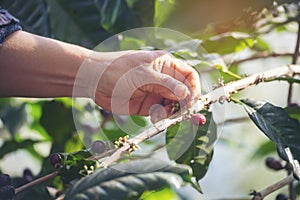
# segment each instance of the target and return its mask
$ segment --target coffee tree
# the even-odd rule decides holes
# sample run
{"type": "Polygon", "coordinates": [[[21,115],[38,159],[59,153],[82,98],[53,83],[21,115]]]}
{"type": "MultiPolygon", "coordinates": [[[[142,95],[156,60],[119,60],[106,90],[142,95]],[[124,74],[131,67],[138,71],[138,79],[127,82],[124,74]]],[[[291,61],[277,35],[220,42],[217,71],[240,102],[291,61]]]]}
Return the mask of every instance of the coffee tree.
{"type": "MultiPolygon", "coordinates": [[[[276,171],[286,170],[287,174],[285,178],[262,190],[252,189],[248,199],[261,199],[289,184],[289,192],[285,194],[278,194],[276,199],[296,199],[298,192],[300,145],[300,109],[298,103],[293,101],[293,95],[299,97],[299,83],[300,65],[298,65],[300,34],[300,3],[295,0],[260,1],[246,0],[214,0],[208,1],[184,0],[96,0],[92,1],[42,0],[14,1],[0,0],[0,6],[8,10],[21,21],[23,28],[30,32],[102,51],[136,49],[145,49],[149,50],[162,49],[170,51],[173,55],[194,67],[199,73],[201,80],[208,79],[212,82],[203,85],[203,94],[195,101],[195,105],[188,109],[175,101],[171,109],[172,115],[165,119],[152,124],[145,118],[134,116],[116,116],[96,106],[93,102],[67,98],[45,99],[29,99],[7,98],[0,99],[1,138],[0,159],[18,150],[24,150],[41,162],[41,170],[35,177],[28,166],[21,177],[11,177],[3,172],[0,176],[0,199],[93,199],[193,199],[190,193],[181,189],[190,186],[202,194],[199,182],[206,173],[213,158],[213,150],[221,126],[214,121],[214,115],[221,115],[213,106],[218,105],[222,107],[229,103],[243,108],[251,120],[270,140],[256,151],[265,156],[277,151],[278,158],[269,157],[264,161],[267,167],[276,171]],[[239,91],[274,81],[282,81],[288,84],[285,107],[280,107],[271,102],[245,97],[239,91]],[[270,32],[292,32],[296,38],[294,52],[276,53],[262,37],[270,32]],[[240,67],[243,63],[271,57],[291,57],[290,61],[281,66],[271,66],[267,70],[254,74],[240,74],[240,67]],[[49,152],[46,156],[39,151],[39,145],[46,142],[50,145],[49,152]],[[163,151],[168,159],[152,156],[163,151]],[[30,132],[34,137],[27,137],[21,133],[25,130],[30,132]],[[236,60],[237,53],[243,53],[247,56],[236,60]],[[93,116],[100,120],[100,124],[93,124],[93,116]],[[186,33],[182,34],[164,28],[174,29],[186,33]],[[137,29],[142,27],[154,27],[137,29]],[[136,31],[126,31],[132,29],[136,31]]],[[[239,123],[244,119],[236,119],[232,122],[239,123]]]]}

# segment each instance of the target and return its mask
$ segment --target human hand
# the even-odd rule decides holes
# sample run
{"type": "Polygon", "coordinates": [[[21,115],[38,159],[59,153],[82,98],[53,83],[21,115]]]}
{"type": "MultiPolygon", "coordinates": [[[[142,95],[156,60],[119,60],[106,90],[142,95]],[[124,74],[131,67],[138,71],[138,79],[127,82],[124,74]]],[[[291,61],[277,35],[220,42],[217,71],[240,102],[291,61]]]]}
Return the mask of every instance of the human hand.
{"type": "Polygon", "coordinates": [[[172,114],[173,104],[179,102],[180,106],[191,106],[194,101],[200,97],[200,83],[198,73],[191,67],[173,56],[167,52],[163,51],[123,51],[121,52],[105,53],[106,60],[107,65],[101,75],[96,91],[94,99],[96,103],[105,109],[116,114],[151,116],[152,121],[155,122],[172,114]]]}

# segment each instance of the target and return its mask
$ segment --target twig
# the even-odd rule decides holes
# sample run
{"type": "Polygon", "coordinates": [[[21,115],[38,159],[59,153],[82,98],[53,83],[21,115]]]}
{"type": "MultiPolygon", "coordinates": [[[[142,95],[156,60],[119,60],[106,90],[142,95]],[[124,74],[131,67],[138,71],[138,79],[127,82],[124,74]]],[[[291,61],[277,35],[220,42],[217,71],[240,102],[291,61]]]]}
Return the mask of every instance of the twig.
{"type": "Polygon", "coordinates": [[[256,54],[255,54],[247,58],[242,59],[234,61],[232,64],[232,65],[239,64],[245,62],[254,60],[259,59],[261,59],[273,57],[277,57],[292,56],[295,54],[291,53],[280,53],[270,52],[272,53],[268,52],[261,52],[256,54]]]}
{"type": "MultiPolygon", "coordinates": [[[[219,101],[221,97],[223,99],[229,99],[231,94],[235,93],[252,85],[258,84],[264,81],[276,78],[283,76],[292,76],[296,74],[300,74],[300,65],[290,65],[286,66],[280,67],[250,76],[241,80],[236,81],[229,83],[222,87],[218,88],[207,94],[203,96],[196,102],[197,106],[196,105],[197,111],[203,110],[204,107],[210,104],[219,101]]],[[[121,158],[133,145],[137,145],[146,140],[162,132],[169,127],[174,124],[183,120],[188,111],[186,110],[181,113],[179,112],[166,119],[160,121],[154,124],[149,128],[145,130],[138,135],[132,138],[109,157],[104,160],[100,165],[100,167],[107,167],[113,163],[121,158]]]]}
{"type": "MultiPolygon", "coordinates": [[[[292,64],[297,64],[298,59],[299,55],[300,38],[300,21],[298,21],[298,31],[296,44],[294,52],[292,56],[292,64]]],[[[293,86],[293,83],[290,83],[289,86],[287,101],[287,103],[288,105],[292,103],[293,86]]]]}
{"type": "Polygon", "coordinates": [[[16,187],[15,193],[16,195],[24,190],[33,186],[41,183],[54,178],[58,175],[59,172],[57,171],[54,172],[49,174],[45,176],[41,177],[26,184],[17,188],[16,187]]]}
{"type": "MultiPolygon", "coordinates": [[[[264,51],[265,52],[260,52],[253,55],[249,57],[242,59],[237,60],[232,62],[231,65],[231,66],[240,64],[244,62],[260,59],[263,59],[273,57],[285,57],[289,56],[290,57],[294,55],[294,53],[287,52],[283,53],[270,52],[264,51]]],[[[210,68],[205,69],[201,69],[201,73],[208,73],[213,71],[217,69],[216,68],[212,66],[208,67],[210,68]]]]}
{"type": "Polygon", "coordinates": [[[295,180],[292,174],[288,176],[274,184],[270,186],[259,192],[255,192],[254,197],[253,196],[252,200],[263,200],[266,196],[291,183],[295,180]]]}
{"type": "MultiPolygon", "coordinates": [[[[292,57],[292,64],[297,64],[298,59],[299,55],[300,37],[300,21],[298,21],[298,31],[296,44],[294,53],[292,57]]],[[[292,102],[293,92],[293,82],[290,82],[289,85],[287,101],[287,103],[289,106],[292,102]]],[[[291,200],[295,200],[296,198],[295,189],[293,184],[292,181],[289,185],[289,196],[291,200]]],[[[288,173],[291,174],[291,172],[288,173]]]]}
{"type": "Polygon", "coordinates": [[[297,41],[294,53],[292,56],[292,64],[297,64],[298,59],[299,55],[300,38],[300,21],[298,24],[298,28],[297,41]]]}

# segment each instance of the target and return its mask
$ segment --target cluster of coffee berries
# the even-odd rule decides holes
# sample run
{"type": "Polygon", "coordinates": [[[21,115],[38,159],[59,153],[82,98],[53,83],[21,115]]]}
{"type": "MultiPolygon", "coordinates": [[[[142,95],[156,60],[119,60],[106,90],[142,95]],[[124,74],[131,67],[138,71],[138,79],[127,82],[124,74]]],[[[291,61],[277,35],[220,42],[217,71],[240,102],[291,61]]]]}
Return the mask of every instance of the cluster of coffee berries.
{"type": "Polygon", "coordinates": [[[13,199],[13,197],[15,194],[15,190],[13,186],[11,184],[11,179],[9,175],[7,174],[0,174],[0,199],[3,200],[8,200],[13,199]]]}
{"type": "Polygon", "coordinates": [[[191,118],[191,122],[196,126],[203,126],[206,122],[206,118],[203,114],[197,113],[198,114],[194,114],[191,118]]]}

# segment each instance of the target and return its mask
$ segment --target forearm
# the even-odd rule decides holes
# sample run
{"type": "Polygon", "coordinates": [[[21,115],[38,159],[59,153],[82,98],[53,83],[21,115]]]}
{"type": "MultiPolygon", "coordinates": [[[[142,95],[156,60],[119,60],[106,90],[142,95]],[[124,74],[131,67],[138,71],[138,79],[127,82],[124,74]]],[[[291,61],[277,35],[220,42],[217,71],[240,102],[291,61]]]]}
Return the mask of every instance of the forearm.
{"type": "MultiPolygon", "coordinates": [[[[0,96],[5,97],[15,96],[24,97],[59,97],[72,96],[73,87],[77,72],[84,59],[88,57],[91,51],[87,49],[55,40],[38,36],[22,31],[18,31],[9,36],[0,49],[0,96]]],[[[86,96],[88,95],[83,93],[79,96],[86,96]]]]}

